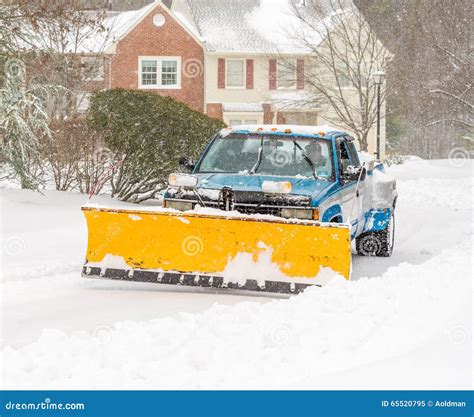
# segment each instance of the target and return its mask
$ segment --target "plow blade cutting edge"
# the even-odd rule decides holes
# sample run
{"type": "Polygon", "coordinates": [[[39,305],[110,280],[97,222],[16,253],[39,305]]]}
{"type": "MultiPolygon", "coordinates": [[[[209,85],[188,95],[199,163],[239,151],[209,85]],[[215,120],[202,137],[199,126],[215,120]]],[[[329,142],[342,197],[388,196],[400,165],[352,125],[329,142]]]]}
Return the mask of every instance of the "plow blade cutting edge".
{"type": "Polygon", "coordinates": [[[210,215],[190,212],[152,211],[83,207],[88,227],[88,243],[86,259],[82,275],[88,277],[219,288],[245,289],[255,291],[297,293],[309,285],[321,285],[321,277],[316,276],[322,267],[330,268],[348,279],[350,275],[351,262],[350,230],[347,225],[329,224],[307,221],[272,218],[253,218],[249,216],[210,215]]]}

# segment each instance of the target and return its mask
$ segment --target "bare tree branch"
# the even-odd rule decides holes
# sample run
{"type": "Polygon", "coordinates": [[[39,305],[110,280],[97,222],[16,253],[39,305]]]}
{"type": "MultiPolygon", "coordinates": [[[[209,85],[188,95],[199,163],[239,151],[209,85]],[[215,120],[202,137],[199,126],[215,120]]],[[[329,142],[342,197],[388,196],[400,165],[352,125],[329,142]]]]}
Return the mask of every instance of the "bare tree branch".
{"type": "MultiPolygon", "coordinates": [[[[299,29],[290,34],[295,43],[310,53],[308,69],[305,73],[305,83],[315,102],[323,104],[322,116],[330,122],[353,132],[359,142],[361,149],[366,150],[368,145],[368,134],[375,122],[377,113],[376,90],[371,75],[373,71],[382,69],[389,54],[355,6],[341,0],[331,0],[329,6],[329,10],[322,10],[312,1],[305,7],[294,4],[291,11],[299,22],[299,29]]],[[[381,104],[385,103],[386,89],[385,84],[381,89],[381,104]]],[[[294,61],[280,57],[289,66],[294,65],[294,61]]]]}

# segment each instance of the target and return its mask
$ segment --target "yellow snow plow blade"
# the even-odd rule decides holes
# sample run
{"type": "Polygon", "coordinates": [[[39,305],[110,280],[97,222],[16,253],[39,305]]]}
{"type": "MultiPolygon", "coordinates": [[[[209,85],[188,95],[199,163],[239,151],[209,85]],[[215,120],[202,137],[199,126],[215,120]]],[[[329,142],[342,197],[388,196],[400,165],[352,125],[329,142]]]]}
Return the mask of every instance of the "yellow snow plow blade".
{"type": "Polygon", "coordinates": [[[350,229],[347,225],[323,224],[313,221],[293,221],[285,219],[253,218],[249,216],[236,216],[167,211],[163,210],[153,211],[83,207],[88,227],[88,246],[83,276],[198,286],[236,288],[275,292],[297,292],[309,285],[321,284],[318,273],[322,267],[330,268],[348,279],[350,275],[351,262],[350,229]]]}

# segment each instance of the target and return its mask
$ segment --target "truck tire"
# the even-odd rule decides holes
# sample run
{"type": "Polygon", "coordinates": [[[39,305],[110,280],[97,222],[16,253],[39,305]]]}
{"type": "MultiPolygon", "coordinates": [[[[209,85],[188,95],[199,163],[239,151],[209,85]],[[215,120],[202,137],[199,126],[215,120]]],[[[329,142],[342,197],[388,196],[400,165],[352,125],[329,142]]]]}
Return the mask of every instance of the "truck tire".
{"type": "Polygon", "coordinates": [[[365,233],[356,238],[356,246],[357,254],[361,256],[368,256],[389,257],[392,253],[394,244],[395,226],[395,221],[394,210],[392,210],[391,217],[388,225],[384,230],[380,231],[365,233]]]}

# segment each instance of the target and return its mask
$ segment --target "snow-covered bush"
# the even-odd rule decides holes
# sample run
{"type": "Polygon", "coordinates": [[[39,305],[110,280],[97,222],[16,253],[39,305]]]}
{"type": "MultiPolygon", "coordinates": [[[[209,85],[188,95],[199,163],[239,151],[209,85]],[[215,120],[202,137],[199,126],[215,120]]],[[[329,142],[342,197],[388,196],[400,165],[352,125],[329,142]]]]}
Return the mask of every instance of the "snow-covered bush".
{"type": "Polygon", "coordinates": [[[398,165],[411,161],[418,160],[422,159],[418,157],[413,155],[408,155],[392,154],[394,155],[389,155],[385,160],[388,166],[394,165],[398,165]]]}
{"type": "Polygon", "coordinates": [[[86,121],[82,119],[72,119],[67,121],[58,121],[51,124],[51,137],[44,145],[42,151],[42,157],[54,181],[55,189],[64,191],[76,189],[83,193],[89,193],[95,186],[95,193],[99,192],[102,186],[111,161],[104,157],[104,146],[103,139],[100,133],[90,128],[86,121]]]}
{"type": "Polygon", "coordinates": [[[0,128],[2,157],[7,161],[15,173],[16,177],[20,179],[22,188],[38,189],[42,181],[43,172],[40,159],[40,149],[39,136],[49,137],[50,133],[42,95],[49,89],[45,86],[35,86],[25,87],[25,69],[23,61],[16,59],[11,59],[5,62],[5,76],[3,85],[0,90],[0,128]]]}
{"type": "Polygon", "coordinates": [[[63,86],[48,84],[40,84],[27,80],[25,65],[21,59],[11,58],[5,62],[3,84],[0,89],[0,138],[2,158],[7,162],[14,173],[15,178],[20,182],[22,188],[38,190],[46,185],[48,174],[43,158],[43,148],[49,146],[52,138],[50,126],[52,114],[48,114],[48,107],[57,102],[62,102],[68,91],[63,86]]]}
{"type": "Polygon", "coordinates": [[[92,126],[104,135],[106,146],[111,150],[116,161],[123,161],[116,166],[111,182],[113,196],[124,201],[140,202],[153,197],[158,191],[164,187],[169,173],[177,169],[179,158],[183,156],[196,157],[212,135],[225,125],[220,121],[209,117],[197,111],[192,110],[185,105],[168,97],[149,92],[121,89],[113,89],[95,93],[92,97],[89,112],[89,119],[92,126]]]}

